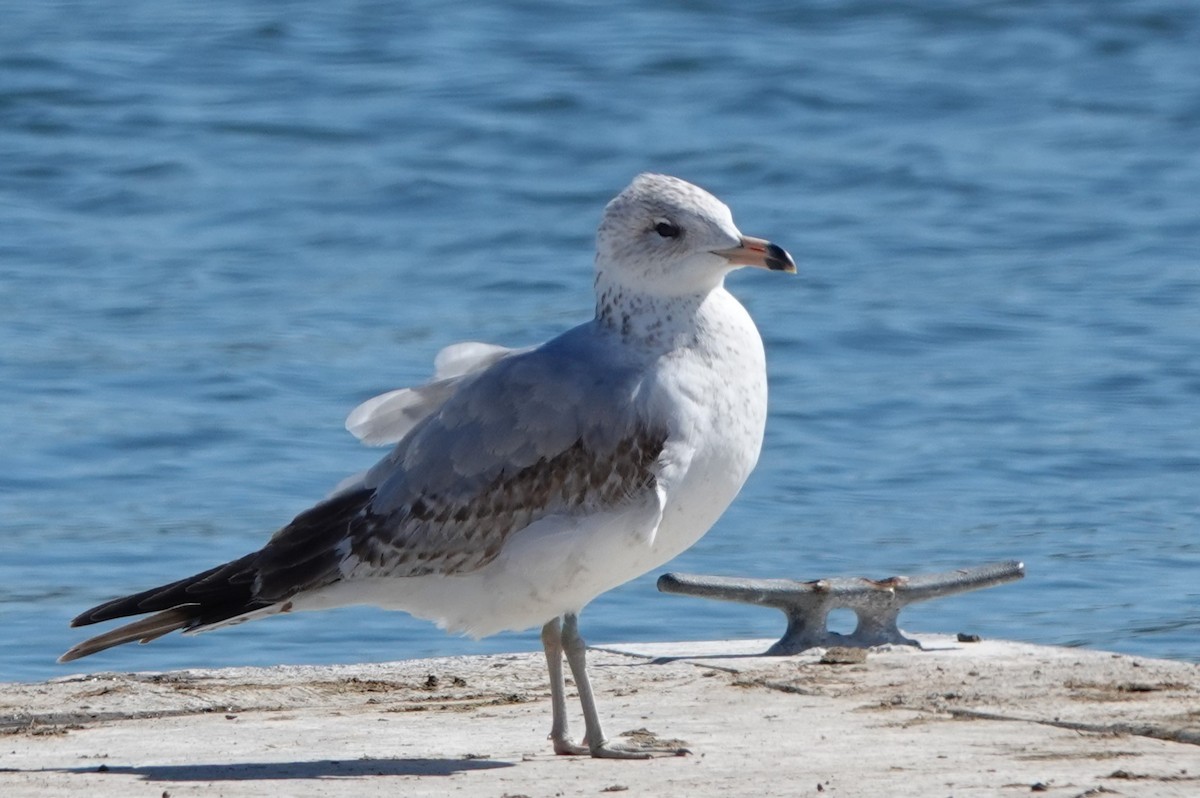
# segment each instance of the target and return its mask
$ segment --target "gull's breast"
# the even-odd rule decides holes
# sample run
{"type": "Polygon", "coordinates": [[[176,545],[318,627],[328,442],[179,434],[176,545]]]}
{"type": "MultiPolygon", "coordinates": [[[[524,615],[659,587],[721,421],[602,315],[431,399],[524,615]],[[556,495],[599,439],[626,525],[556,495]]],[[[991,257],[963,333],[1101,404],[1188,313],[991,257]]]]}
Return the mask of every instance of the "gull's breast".
{"type": "Polygon", "coordinates": [[[700,321],[695,345],[677,351],[663,361],[660,384],[665,385],[678,409],[674,411],[681,447],[688,451],[686,467],[673,474],[668,460],[665,477],[666,501],[654,546],[656,566],[687,549],[708,531],[737,495],[756,464],[761,448],[767,413],[767,384],[763,342],[748,313],[733,296],[720,289],[700,321]]]}

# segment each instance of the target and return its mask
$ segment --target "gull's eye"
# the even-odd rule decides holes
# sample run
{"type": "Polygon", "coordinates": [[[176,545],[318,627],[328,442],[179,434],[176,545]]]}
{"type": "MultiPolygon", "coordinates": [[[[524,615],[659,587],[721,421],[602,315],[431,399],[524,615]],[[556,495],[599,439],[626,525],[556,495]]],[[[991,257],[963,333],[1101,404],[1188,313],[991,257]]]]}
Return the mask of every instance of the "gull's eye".
{"type": "Polygon", "coordinates": [[[655,224],[654,229],[657,234],[664,238],[676,238],[680,236],[682,232],[678,225],[666,219],[658,219],[655,224]]]}

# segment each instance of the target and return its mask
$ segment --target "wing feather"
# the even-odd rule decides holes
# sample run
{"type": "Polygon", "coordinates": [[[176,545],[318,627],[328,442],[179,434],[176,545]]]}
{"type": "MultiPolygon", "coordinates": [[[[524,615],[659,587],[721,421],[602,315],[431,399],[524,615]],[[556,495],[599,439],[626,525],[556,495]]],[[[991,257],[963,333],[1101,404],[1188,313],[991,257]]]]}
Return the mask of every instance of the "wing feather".
{"type": "Polygon", "coordinates": [[[643,364],[620,361],[620,347],[606,346],[602,336],[586,324],[534,350],[515,352],[492,347],[475,360],[451,357],[448,373],[495,355],[489,364],[450,378],[454,387],[404,434],[391,453],[361,478],[351,480],[333,496],[299,515],[258,551],[184,579],[97,605],[74,619],[75,626],[135,615],[158,613],[83,642],[63,656],[67,661],[132,640],[146,641],[175,630],[198,631],[274,612],[289,612],[296,594],[360,577],[462,574],[482,567],[495,558],[516,531],[547,517],[619,510],[658,498],[659,482],[674,467],[666,425],[648,414],[649,402],[641,401],[643,364]]]}
{"type": "Polygon", "coordinates": [[[637,364],[615,361],[616,349],[579,328],[535,350],[507,354],[466,378],[436,410],[418,422],[389,455],[368,472],[361,485],[303,514],[274,537],[257,559],[256,595],[277,599],[344,578],[461,573],[477,569],[494,559],[513,533],[546,516],[606,509],[637,500],[656,487],[658,461],[667,441],[666,427],[646,416],[638,399],[644,372],[637,364]]]}
{"type": "Polygon", "coordinates": [[[347,430],[366,445],[375,446],[395,444],[411,431],[416,424],[440,408],[470,374],[481,371],[508,355],[521,351],[500,346],[475,342],[464,342],[445,347],[436,356],[434,379],[424,385],[394,390],[369,399],[354,408],[346,419],[345,425],[347,430]]]}

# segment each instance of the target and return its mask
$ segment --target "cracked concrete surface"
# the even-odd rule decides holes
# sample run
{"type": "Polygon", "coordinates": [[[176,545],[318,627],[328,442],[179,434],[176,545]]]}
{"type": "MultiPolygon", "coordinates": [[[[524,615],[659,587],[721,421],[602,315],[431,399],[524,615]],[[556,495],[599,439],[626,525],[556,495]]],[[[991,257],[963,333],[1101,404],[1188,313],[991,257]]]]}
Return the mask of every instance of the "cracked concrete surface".
{"type": "Polygon", "coordinates": [[[0,684],[0,795],[8,796],[373,795],[551,796],[627,792],[632,795],[747,796],[1004,796],[1034,792],[1054,796],[1192,796],[1200,794],[1200,665],[998,641],[963,643],[946,636],[918,635],[926,650],[882,646],[863,658],[821,649],[790,657],[759,657],[769,641],[728,641],[610,646],[591,651],[593,677],[608,733],[636,743],[681,741],[692,753],[635,763],[553,756],[546,738],[550,712],[543,657],[539,653],[419,660],[385,664],[69,676],[43,684],[0,684]]]}

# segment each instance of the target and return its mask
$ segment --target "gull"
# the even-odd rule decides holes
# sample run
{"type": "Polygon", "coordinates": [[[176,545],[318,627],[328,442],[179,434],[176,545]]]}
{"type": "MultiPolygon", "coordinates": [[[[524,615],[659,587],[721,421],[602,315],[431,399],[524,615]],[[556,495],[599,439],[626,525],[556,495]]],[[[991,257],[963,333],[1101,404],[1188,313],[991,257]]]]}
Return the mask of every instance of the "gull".
{"type": "Polygon", "coordinates": [[[386,457],[278,530],[260,550],[189,577],[98,605],[73,619],[72,627],[154,613],[82,642],[59,658],[65,663],[134,640],[145,643],[178,629],[191,634],[280,613],[365,604],[400,610],[474,637],[541,626],[553,708],[550,737],[555,753],[642,759],[652,754],[605,738],[586,666],[586,647],[578,628],[578,614],[594,597],[672,560],[706,533],[735,497],[758,460],[767,414],[767,383],[763,342],[746,309],[723,287],[727,274],[742,266],[795,273],[793,258],[774,243],[740,234],[726,205],[696,185],[665,175],[641,174],[606,206],[596,237],[594,318],[536,347],[514,349],[478,343],[457,344],[438,353],[432,382],[372,398],[351,412],[346,427],[366,444],[394,444],[386,457]],[[563,657],[575,680],[585,726],[582,744],[573,743],[568,726],[563,657]]]}

